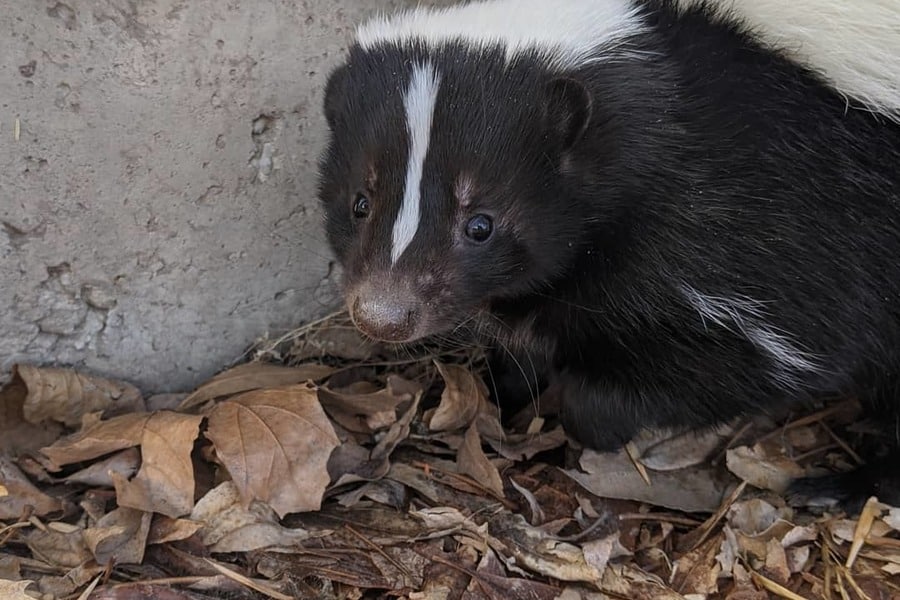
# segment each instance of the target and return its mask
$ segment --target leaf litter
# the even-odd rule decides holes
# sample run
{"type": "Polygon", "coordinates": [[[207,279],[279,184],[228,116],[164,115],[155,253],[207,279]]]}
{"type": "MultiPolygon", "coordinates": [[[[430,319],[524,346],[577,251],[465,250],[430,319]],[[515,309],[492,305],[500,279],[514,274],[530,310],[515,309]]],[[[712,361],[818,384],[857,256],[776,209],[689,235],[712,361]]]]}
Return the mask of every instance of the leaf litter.
{"type": "Polygon", "coordinates": [[[645,432],[617,454],[599,454],[568,442],[558,421],[537,411],[540,397],[516,415],[503,415],[491,397],[482,350],[422,345],[399,350],[363,341],[344,315],[333,315],[272,342],[260,344],[248,362],[228,369],[189,393],[145,398],[131,385],[65,369],[16,365],[0,399],[0,599],[59,598],[196,600],[213,598],[442,599],[627,599],[900,598],[900,509],[870,499],[857,519],[830,507],[792,507],[782,496],[792,477],[848,469],[860,461],[851,448],[860,439],[859,404],[851,400],[826,403],[818,412],[783,419],[759,418],[700,434],[645,432]]]}

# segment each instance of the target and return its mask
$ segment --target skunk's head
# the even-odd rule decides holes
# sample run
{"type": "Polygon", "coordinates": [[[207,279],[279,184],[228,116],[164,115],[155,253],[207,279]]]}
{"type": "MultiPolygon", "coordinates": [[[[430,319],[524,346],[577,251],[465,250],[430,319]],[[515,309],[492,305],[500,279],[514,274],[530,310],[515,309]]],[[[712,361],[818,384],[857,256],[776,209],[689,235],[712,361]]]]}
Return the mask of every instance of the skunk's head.
{"type": "Polygon", "coordinates": [[[577,247],[584,214],[566,181],[567,162],[591,118],[591,100],[583,84],[549,75],[536,56],[522,54],[509,62],[501,48],[471,52],[461,45],[446,45],[437,51],[410,44],[364,50],[355,45],[345,63],[332,72],[326,88],[325,111],[331,136],[320,165],[320,197],[325,209],[328,239],[345,272],[344,295],[351,317],[362,332],[378,340],[407,342],[463,326],[494,301],[528,293],[562,272],[577,247]]]}

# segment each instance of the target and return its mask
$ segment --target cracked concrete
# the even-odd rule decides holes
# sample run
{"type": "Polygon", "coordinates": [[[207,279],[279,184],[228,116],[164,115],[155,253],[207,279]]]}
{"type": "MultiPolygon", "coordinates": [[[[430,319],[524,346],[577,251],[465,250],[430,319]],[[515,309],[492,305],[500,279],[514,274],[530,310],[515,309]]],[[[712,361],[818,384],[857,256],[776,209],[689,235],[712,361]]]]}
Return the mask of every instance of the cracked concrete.
{"type": "Polygon", "coordinates": [[[75,2],[0,0],[0,255],[0,379],[14,362],[70,365],[137,383],[146,391],[161,392],[188,389],[236,358],[260,335],[277,334],[325,311],[335,303],[336,271],[325,245],[315,198],[315,166],[325,133],[319,106],[326,73],[345,46],[355,23],[369,13],[402,5],[401,0],[307,0],[252,3],[212,0],[98,0],[75,2]]]}

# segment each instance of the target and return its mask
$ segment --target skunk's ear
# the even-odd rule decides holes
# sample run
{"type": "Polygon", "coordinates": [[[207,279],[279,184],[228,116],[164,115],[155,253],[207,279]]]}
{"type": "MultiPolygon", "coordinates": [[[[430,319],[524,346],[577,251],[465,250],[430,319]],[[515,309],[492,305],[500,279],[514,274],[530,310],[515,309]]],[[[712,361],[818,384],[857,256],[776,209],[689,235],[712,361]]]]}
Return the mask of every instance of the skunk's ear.
{"type": "Polygon", "coordinates": [[[338,121],[341,112],[346,103],[346,96],[349,74],[349,67],[345,64],[334,69],[328,77],[325,88],[324,95],[324,114],[329,127],[333,128],[338,121]]]}
{"type": "Polygon", "coordinates": [[[570,78],[557,78],[548,83],[545,90],[545,109],[549,131],[552,139],[556,140],[560,151],[566,151],[579,141],[589,124],[592,112],[592,99],[588,90],[581,82],[570,78]]]}

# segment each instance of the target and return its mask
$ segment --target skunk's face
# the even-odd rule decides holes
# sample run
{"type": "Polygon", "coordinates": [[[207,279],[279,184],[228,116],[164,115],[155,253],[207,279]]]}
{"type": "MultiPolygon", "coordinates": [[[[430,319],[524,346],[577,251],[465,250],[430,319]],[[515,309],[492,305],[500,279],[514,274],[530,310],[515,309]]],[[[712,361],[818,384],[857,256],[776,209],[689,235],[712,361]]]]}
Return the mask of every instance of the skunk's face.
{"type": "Polygon", "coordinates": [[[470,325],[494,300],[526,294],[561,273],[576,244],[582,222],[560,174],[565,152],[587,123],[591,105],[582,87],[570,81],[549,83],[527,59],[505,67],[499,55],[462,56],[463,49],[448,49],[439,55],[393,49],[365,52],[353,49],[347,63],[332,74],[326,90],[325,111],[332,135],[320,165],[320,197],[325,209],[328,239],[345,272],[344,291],[346,304],[358,329],[375,339],[403,343],[470,325]]]}

